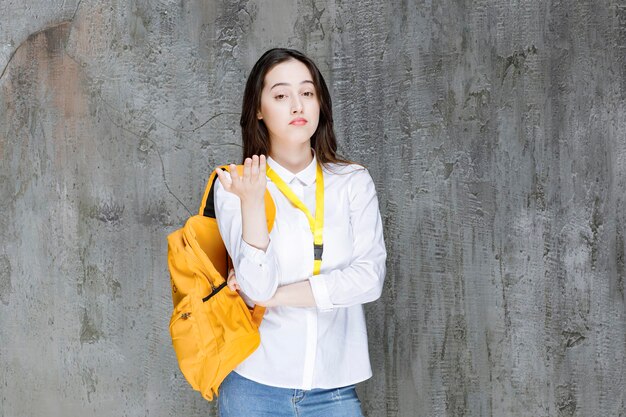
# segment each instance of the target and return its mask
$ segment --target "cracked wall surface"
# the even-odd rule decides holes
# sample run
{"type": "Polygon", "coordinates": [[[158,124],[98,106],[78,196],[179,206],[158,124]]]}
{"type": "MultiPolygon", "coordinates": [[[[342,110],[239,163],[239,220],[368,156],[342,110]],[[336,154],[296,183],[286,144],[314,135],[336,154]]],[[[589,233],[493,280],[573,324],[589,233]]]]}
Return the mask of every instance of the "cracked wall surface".
{"type": "Polygon", "coordinates": [[[240,159],[239,115],[244,82],[254,62],[266,49],[281,45],[302,50],[317,62],[331,90],[340,153],[367,166],[376,183],[388,252],[387,279],[381,300],[365,305],[374,377],[357,386],[366,416],[491,416],[626,417],[625,213],[626,167],[626,4],[623,0],[546,1],[444,0],[399,2],[159,1],[4,1],[0,2],[0,375],[0,417],[41,416],[216,416],[216,408],[190,389],[178,369],[167,327],[171,310],[166,237],[197,210],[211,168],[240,159]]]}

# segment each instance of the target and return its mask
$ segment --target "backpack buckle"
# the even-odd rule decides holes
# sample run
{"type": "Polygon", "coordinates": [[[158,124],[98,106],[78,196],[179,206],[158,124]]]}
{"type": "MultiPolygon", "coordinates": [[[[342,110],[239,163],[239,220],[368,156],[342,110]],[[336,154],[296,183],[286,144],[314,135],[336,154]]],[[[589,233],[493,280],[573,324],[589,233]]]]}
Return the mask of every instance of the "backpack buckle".
{"type": "Polygon", "coordinates": [[[320,260],[322,259],[323,249],[323,244],[319,244],[319,245],[314,243],[314,259],[316,260],[320,260]]]}

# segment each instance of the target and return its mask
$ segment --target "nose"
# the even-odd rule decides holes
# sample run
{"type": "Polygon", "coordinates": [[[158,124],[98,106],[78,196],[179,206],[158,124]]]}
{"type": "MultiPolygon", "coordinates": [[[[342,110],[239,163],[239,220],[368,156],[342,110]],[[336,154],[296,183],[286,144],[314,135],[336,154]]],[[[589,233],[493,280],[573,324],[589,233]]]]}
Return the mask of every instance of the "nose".
{"type": "Polygon", "coordinates": [[[302,102],[299,96],[297,95],[295,95],[295,97],[292,101],[291,105],[291,109],[292,113],[297,113],[302,111],[303,105],[302,107],[302,102]]]}

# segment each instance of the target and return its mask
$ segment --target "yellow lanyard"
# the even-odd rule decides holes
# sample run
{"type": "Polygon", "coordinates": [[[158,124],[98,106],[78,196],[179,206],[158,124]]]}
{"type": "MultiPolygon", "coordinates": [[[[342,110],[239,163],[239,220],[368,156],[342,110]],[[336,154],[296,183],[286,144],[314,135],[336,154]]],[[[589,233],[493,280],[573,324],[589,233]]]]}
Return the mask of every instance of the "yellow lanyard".
{"type": "Polygon", "coordinates": [[[266,166],[266,174],[276,185],[279,190],[298,208],[306,215],[309,222],[310,228],[314,238],[314,269],[313,274],[316,275],[320,273],[323,249],[323,231],[324,209],[324,187],[322,167],[318,161],[316,175],[316,203],[315,218],[313,218],[309,210],[283,180],[272,170],[270,166],[266,166]]]}

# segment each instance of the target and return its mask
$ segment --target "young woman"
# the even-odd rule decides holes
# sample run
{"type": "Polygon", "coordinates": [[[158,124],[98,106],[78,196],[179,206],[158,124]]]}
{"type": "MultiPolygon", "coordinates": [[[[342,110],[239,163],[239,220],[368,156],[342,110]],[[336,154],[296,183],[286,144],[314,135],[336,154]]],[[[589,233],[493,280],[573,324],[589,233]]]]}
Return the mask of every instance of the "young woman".
{"type": "Polygon", "coordinates": [[[277,48],[266,52],[253,67],[245,88],[241,119],[244,168],[242,177],[231,167],[232,174],[217,168],[218,181],[215,185],[215,206],[219,229],[234,265],[228,279],[229,288],[238,291],[248,305],[260,304],[267,307],[260,327],[261,343],[258,349],[226,377],[220,387],[218,406],[220,417],[295,416],[306,417],[363,416],[354,385],[371,377],[366,327],[362,304],[379,299],[384,282],[386,253],[377,197],[373,181],[367,169],[337,156],[330,95],[321,73],[311,60],[297,50],[277,48]],[[267,230],[264,201],[266,186],[276,205],[276,219],[270,234],[267,230]]]}

